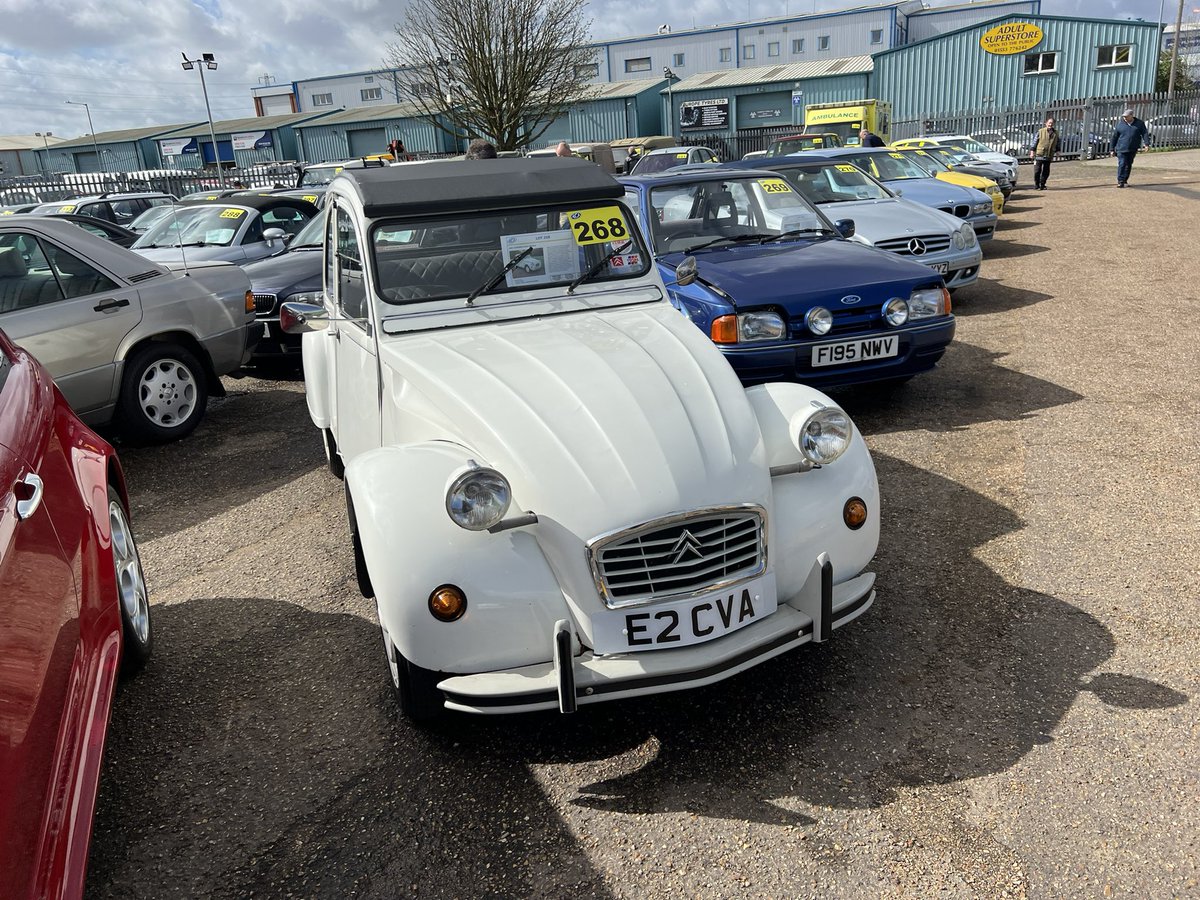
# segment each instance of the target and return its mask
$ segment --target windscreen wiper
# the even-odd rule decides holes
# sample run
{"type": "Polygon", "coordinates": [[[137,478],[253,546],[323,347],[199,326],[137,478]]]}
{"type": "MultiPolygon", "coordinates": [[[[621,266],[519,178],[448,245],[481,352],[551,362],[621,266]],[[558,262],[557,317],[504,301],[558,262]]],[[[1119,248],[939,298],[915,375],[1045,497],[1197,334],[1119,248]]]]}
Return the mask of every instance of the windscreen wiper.
{"type": "Polygon", "coordinates": [[[482,294],[491,290],[527,256],[533,251],[533,246],[526,248],[516,255],[493,277],[484,282],[469,294],[466,300],[466,306],[472,306],[475,299],[482,294]]]}
{"type": "Polygon", "coordinates": [[[840,234],[836,230],[823,227],[816,227],[814,228],[793,229],[774,235],[766,236],[761,239],[760,243],[767,243],[801,236],[807,234],[836,235],[840,234]]]}
{"type": "Polygon", "coordinates": [[[614,257],[623,253],[633,244],[632,238],[613,249],[585,272],[570,283],[567,289],[568,294],[573,293],[576,287],[593,277],[614,257]]]}
{"type": "Polygon", "coordinates": [[[764,238],[769,238],[774,236],[755,233],[738,235],[722,236],[688,249],[688,252],[693,252],[710,247],[722,242],[730,242],[737,243],[745,241],[755,241],[761,243],[764,238]]]}

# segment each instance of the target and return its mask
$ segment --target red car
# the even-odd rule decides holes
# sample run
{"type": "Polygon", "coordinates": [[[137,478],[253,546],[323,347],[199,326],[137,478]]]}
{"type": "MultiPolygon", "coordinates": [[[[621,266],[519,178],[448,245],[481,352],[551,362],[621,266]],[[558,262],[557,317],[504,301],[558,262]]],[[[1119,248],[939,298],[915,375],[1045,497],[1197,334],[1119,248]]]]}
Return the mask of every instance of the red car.
{"type": "Polygon", "coordinates": [[[118,670],[139,670],[151,650],[150,612],[145,580],[130,526],[124,477],[114,449],[75,416],[44,368],[0,332],[0,899],[81,897],[103,748],[118,670]]]}

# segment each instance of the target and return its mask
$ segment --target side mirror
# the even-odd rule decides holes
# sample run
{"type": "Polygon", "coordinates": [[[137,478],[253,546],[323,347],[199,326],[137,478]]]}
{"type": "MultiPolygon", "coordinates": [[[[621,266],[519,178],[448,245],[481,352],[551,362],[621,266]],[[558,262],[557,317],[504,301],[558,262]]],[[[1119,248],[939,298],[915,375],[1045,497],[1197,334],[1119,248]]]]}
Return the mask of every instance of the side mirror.
{"type": "Polygon", "coordinates": [[[854,236],[856,232],[855,224],[853,219],[840,219],[835,221],[835,228],[843,238],[850,238],[854,236]]]}
{"type": "Polygon", "coordinates": [[[280,310],[280,327],[287,334],[300,334],[323,330],[328,324],[331,318],[324,306],[298,302],[288,302],[281,305],[280,310]]]}
{"type": "Polygon", "coordinates": [[[263,237],[268,246],[273,246],[275,241],[281,241],[285,239],[286,232],[283,229],[275,227],[264,230],[263,237]]]}
{"type": "Polygon", "coordinates": [[[674,284],[680,286],[686,286],[696,281],[697,277],[697,268],[695,258],[691,256],[687,256],[679,265],[675,271],[676,277],[674,284]]]}
{"type": "Polygon", "coordinates": [[[897,197],[902,197],[903,193],[902,189],[898,188],[891,188],[892,193],[897,197]]]}

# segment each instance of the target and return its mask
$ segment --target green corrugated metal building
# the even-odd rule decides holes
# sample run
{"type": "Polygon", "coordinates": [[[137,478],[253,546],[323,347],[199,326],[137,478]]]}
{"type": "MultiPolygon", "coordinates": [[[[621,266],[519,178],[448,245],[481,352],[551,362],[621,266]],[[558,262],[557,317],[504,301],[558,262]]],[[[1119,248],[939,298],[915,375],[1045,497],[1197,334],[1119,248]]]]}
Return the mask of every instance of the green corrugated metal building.
{"type": "Polygon", "coordinates": [[[920,42],[875,53],[870,95],[892,102],[893,121],[977,109],[1045,106],[1057,102],[1092,98],[1131,96],[1153,92],[1157,62],[1159,27],[1157,22],[1032,15],[1002,16],[920,42]],[[988,52],[980,41],[988,34],[987,45],[1014,52],[988,52]]]}

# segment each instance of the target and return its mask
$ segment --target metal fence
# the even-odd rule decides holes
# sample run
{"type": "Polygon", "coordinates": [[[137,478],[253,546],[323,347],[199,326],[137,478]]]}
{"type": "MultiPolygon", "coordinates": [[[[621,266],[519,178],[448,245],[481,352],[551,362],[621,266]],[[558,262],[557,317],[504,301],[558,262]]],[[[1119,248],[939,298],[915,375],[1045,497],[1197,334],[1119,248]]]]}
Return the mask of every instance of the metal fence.
{"type": "MultiPolygon", "coordinates": [[[[1172,149],[1200,147],[1200,89],[1176,92],[1169,102],[1165,93],[1133,96],[1057,101],[1046,105],[996,109],[992,107],[946,113],[935,113],[891,122],[891,139],[896,140],[940,133],[971,134],[996,150],[1012,154],[1021,161],[1027,161],[1038,131],[1048,115],[1054,115],[1060,135],[1061,156],[1091,158],[1111,154],[1111,132],[1124,109],[1133,108],[1139,118],[1146,122],[1149,133],[1148,143],[1151,148],[1172,149]]],[[[804,131],[803,126],[789,125],[726,132],[692,133],[681,136],[680,145],[710,147],[724,160],[738,160],[750,152],[766,150],[776,137],[804,131]]]]}

